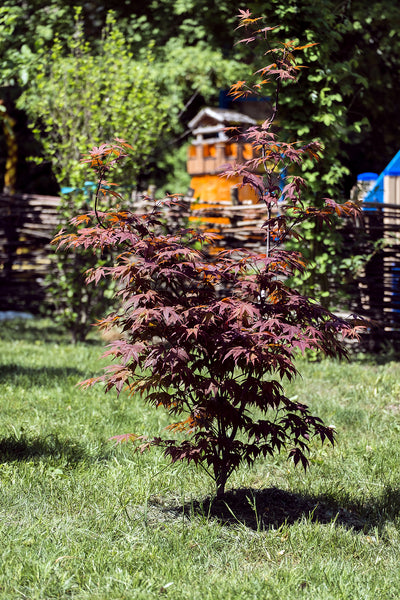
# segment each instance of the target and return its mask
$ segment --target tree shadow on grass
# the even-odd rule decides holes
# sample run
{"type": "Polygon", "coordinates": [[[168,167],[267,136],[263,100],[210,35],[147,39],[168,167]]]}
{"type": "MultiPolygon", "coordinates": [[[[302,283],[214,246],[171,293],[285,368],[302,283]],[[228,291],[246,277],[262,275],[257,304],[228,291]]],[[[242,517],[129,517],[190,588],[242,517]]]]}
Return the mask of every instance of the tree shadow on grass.
{"type": "Polygon", "coordinates": [[[44,319],[21,319],[17,318],[15,319],[5,320],[1,321],[1,339],[8,341],[22,340],[29,343],[34,343],[38,341],[48,343],[58,343],[63,342],[68,343],[70,338],[57,324],[49,322],[44,319]]]}
{"type": "Polygon", "coordinates": [[[18,461],[22,461],[48,459],[53,459],[73,466],[85,460],[91,459],[83,445],[76,441],[61,439],[56,435],[51,434],[45,437],[38,436],[30,437],[24,434],[19,435],[21,436],[13,435],[6,437],[0,439],[0,464],[18,461]]]}
{"type": "MultiPolygon", "coordinates": [[[[2,320],[1,323],[0,336],[2,340],[11,341],[19,340],[29,343],[42,342],[40,343],[72,344],[71,334],[66,331],[59,325],[48,319],[18,319],[2,320]]],[[[85,341],[85,345],[104,345],[102,340],[95,333],[95,328],[93,328],[93,334],[91,331],[85,341]]]]}
{"type": "Polygon", "coordinates": [[[20,383],[24,387],[36,385],[44,385],[55,384],[69,377],[76,377],[77,381],[87,376],[86,372],[74,367],[53,367],[49,366],[37,367],[27,367],[12,363],[5,365],[0,365],[0,383],[13,382],[17,384],[20,383]]]}
{"type": "MultiPolygon", "coordinates": [[[[189,504],[175,508],[176,513],[191,518],[193,515],[216,519],[225,525],[231,526],[240,524],[254,530],[264,530],[293,524],[304,519],[317,523],[332,524],[359,531],[367,532],[372,529],[376,528],[380,529],[386,521],[391,521],[400,515],[400,489],[387,488],[380,497],[370,499],[359,504],[347,505],[328,495],[316,496],[300,493],[291,492],[277,488],[255,489],[248,488],[228,491],[223,498],[207,497],[202,502],[196,501],[189,504]]],[[[165,507],[165,511],[171,513],[171,507],[165,507]]]]}

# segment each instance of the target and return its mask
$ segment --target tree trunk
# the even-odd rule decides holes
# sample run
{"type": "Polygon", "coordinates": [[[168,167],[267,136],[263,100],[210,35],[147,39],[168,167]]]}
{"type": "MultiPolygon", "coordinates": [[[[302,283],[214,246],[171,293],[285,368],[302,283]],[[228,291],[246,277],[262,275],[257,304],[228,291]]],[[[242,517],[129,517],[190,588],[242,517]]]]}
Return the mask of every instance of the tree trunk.
{"type": "Polygon", "coordinates": [[[228,479],[228,473],[226,469],[224,469],[221,473],[221,471],[216,474],[216,487],[217,485],[216,494],[217,498],[220,498],[224,496],[226,483],[228,479]]]}

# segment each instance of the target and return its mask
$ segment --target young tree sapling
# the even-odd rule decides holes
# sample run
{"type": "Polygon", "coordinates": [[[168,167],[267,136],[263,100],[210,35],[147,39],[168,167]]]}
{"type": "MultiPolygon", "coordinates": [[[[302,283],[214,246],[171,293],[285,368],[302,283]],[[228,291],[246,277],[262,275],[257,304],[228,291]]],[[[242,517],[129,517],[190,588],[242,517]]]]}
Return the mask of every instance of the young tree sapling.
{"type": "MultiPolygon", "coordinates": [[[[76,233],[57,237],[58,244],[71,248],[118,249],[119,254],[113,266],[94,268],[88,275],[88,283],[96,284],[104,277],[111,277],[118,283],[121,308],[98,323],[101,328],[118,326],[124,334],[111,344],[106,354],[115,361],[102,376],[82,382],[87,386],[103,380],[106,391],[115,388],[118,393],[138,394],[155,407],[165,409],[176,420],[166,428],[174,436],[147,438],[137,434],[115,435],[116,441],[133,440],[141,452],[153,445],[162,447],[172,461],[183,460],[203,467],[214,480],[218,497],[223,495],[230,475],[243,461],[250,465],[259,457],[265,458],[286,449],[295,464],[308,465],[307,454],[312,436],[334,444],[334,430],[326,425],[304,404],[285,396],[283,381],[297,376],[296,356],[300,350],[315,349],[330,357],[345,357],[347,353],[342,338],[356,334],[357,323],[337,317],[311,298],[302,295],[285,283],[295,272],[303,272],[307,267],[300,253],[283,249],[282,244],[287,237],[297,235],[296,226],[308,219],[330,223],[335,214],[350,216],[358,210],[350,203],[339,205],[327,198],[323,208],[305,207],[302,202],[305,180],[290,175],[290,165],[311,157],[318,161],[318,143],[281,143],[272,128],[284,82],[295,80],[300,67],[295,55],[304,48],[292,42],[268,44],[273,28],[261,26],[261,19],[253,18],[249,11],[240,11],[239,27],[250,31],[242,43],[264,42],[272,62],[260,71],[261,83],[238,82],[232,89],[233,96],[256,92],[275,83],[273,116],[244,132],[245,142],[253,145],[256,157],[241,165],[228,165],[225,175],[240,173],[266,206],[265,247],[259,253],[247,250],[221,251],[211,260],[202,249],[214,236],[191,229],[164,232],[160,218],[161,203],[155,203],[153,213],[141,215],[121,210],[86,214],[74,219],[76,233]]],[[[111,193],[103,175],[122,160],[129,144],[120,140],[92,150],[86,160],[100,176],[98,193],[111,193]]],[[[122,200],[117,191],[112,191],[121,204],[122,200]]],[[[176,201],[170,196],[164,204],[176,201]]]]}

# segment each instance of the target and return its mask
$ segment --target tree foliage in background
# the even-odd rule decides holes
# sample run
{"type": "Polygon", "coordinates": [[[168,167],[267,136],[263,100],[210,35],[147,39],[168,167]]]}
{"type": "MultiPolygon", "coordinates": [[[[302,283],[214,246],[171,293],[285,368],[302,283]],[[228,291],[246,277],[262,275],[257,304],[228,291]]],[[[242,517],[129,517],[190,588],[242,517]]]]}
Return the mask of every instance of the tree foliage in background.
{"type": "MultiPolygon", "coordinates": [[[[334,0],[289,0],[282,4],[279,0],[258,0],[247,3],[250,9],[280,21],[281,38],[315,40],[318,31],[318,45],[305,50],[309,68],[303,70],[298,85],[288,89],[281,106],[280,121],[282,132],[295,131],[304,139],[318,139],[323,145],[323,160],[316,166],[305,160],[300,169],[309,182],[308,201],[313,204],[322,191],[337,199],[347,197],[358,173],[365,171],[381,171],[397,150],[400,136],[400,114],[397,108],[397,74],[400,68],[400,5],[390,0],[374,0],[367,4],[362,0],[343,2],[334,0]]],[[[52,45],[52,38],[57,34],[65,51],[74,28],[73,5],[81,6],[85,39],[91,41],[94,53],[101,52],[101,30],[106,22],[108,9],[113,9],[128,46],[139,62],[146,62],[149,43],[153,44],[152,70],[160,86],[161,96],[169,106],[170,133],[165,132],[149,162],[142,179],[169,188],[179,176],[182,188],[176,191],[184,192],[188,182],[181,143],[188,137],[187,122],[205,104],[218,104],[218,90],[227,86],[234,66],[238,66],[237,74],[244,79],[257,65],[258,55],[253,50],[234,45],[232,2],[223,0],[211,8],[209,0],[161,0],[138,3],[133,0],[102,2],[75,0],[34,0],[28,3],[23,0],[5,0],[0,11],[1,85],[35,86],[34,65],[52,45]]],[[[336,259],[340,245],[345,250],[346,243],[336,234],[317,231],[311,223],[303,232],[307,240],[308,258],[317,264],[318,280],[309,274],[303,284],[317,294],[333,297],[332,280],[341,281],[340,264],[336,259]]]]}
{"type": "MultiPolygon", "coordinates": [[[[299,39],[319,43],[305,50],[308,68],[303,70],[297,86],[288,87],[280,109],[280,124],[283,137],[293,130],[302,139],[318,139],[323,147],[323,160],[316,166],[305,160],[297,172],[310,182],[305,197],[314,205],[323,194],[342,199],[347,198],[358,173],[370,170],[380,172],[398,150],[400,135],[400,115],[397,109],[397,74],[400,68],[400,5],[389,0],[376,0],[370,3],[359,0],[344,2],[336,0],[289,0],[283,3],[278,0],[248,2],[250,9],[280,22],[280,35],[288,40],[299,39]]],[[[234,17],[231,3],[223,0],[211,11],[208,0],[164,1],[138,5],[129,1],[120,13],[131,33],[133,43],[138,47],[154,33],[162,43],[158,45],[157,63],[168,62],[171,48],[183,53],[189,47],[201,65],[204,48],[222,53],[223,57],[240,64],[240,78],[246,79],[249,69],[257,68],[258,54],[248,47],[235,46],[232,25],[234,17]]],[[[295,277],[295,283],[328,303],[338,303],[342,294],[343,259],[351,261],[353,249],[347,248],[347,241],[339,231],[318,230],[314,224],[308,223],[303,232],[307,247],[302,249],[314,267],[302,276],[295,277]]],[[[203,89],[181,117],[181,132],[200,102],[215,104],[219,101],[217,95],[203,89]]],[[[183,81],[179,88],[187,103],[193,96],[193,89],[183,81]]],[[[200,87],[193,86],[199,93],[200,87]]]]}
{"type": "MultiPolygon", "coordinates": [[[[123,172],[116,172],[116,181],[133,188],[144,165],[157,146],[162,133],[168,130],[167,103],[161,98],[152,70],[150,52],[141,63],[134,60],[112,15],[108,16],[102,39],[95,54],[85,38],[78,10],[74,34],[66,38],[66,47],[57,37],[50,51],[39,50],[32,82],[19,99],[19,106],[25,109],[31,120],[34,133],[41,143],[45,159],[51,163],[60,187],[66,186],[81,189],[89,174],[80,161],[81,155],[91,144],[121,136],[128,137],[133,141],[131,166],[123,172]]],[[[103,286],[96,291],[85,289],[84,272],[95,265],[96,257],[87,252],[58,254],[54,257],[48,284],[51,306],[59,320],[71,331],[74,341],[84,339],[91,324],[110,302],[113,294],[103,286]]],[[[60,210],[60,221],[65,222],[78,213],[89,199],[80,191],[62,195],[60,210]]]]}
{"type": "Polygon", "coordinates": [[[19,106],[26,110],[33,125],[35,134],[41,142],[46,159],[51,161],[56,176],[61,186],[65,185],[81,187],[87,175],[80,161],[81,154],[90,146],[117,137],[129,137],[135,147],[130,167],[123,174],[116,173],[117,182],[132,186],[136,184],[138,175],[157,145],[162,133],[168,130],[168,104],[160,95],[158,85],[153,74],[152,57],[149,51],[145,60],[138,62],[133,59],[122,33],[118,28],[113,16],[109,14],[101,43],[95,54],[85,38],[78,11],[75,32],[67,39],[67,53],[61,40],[56,39],[50,53],[43,51],[38,52],[35,74],[30,85],[20,97],[19,106]]]}
{"type": "MultiPolygon", "coordinates": [[[[310,68],[304,71],[296,90],[288,93],[279,118],[285,129],[299,130],[301,136],[321,139],[325,147],[325,161],[309,174],[317,185],[334,186],[347,193],[357,173],[367,170],[380,171],[398,149],[400,118],[397,108],[396,79],[400,64],[400,6],[389,0],[339,2],[335,0],[292,0],[282,3],[277,0],[257,0],[249,3],[249,8],[280,20],[282,38],[315,40],[315,31],[321,32],[317,45],[306,52],[310,68]]],[[[146,56],[148,44],[155,40],[153,66],[165,80],[164,95],[171,93],[175,99],[172,110],[181,113],[181,136],[187,122],[202,101],[215,104],[218,100],[218,87],[225,87],[230,79],[232,62],[250,71],[258,56],[234,45],[232,3],[225,0],[210,8],[209,0],[164,0],[139,4],[131,0],[122,3],[112,0],[106,3],[77,0],[34,0],[28,3],[23,0],[5,0],[0,11],[1,85],[27,84],[38,53],[42,48],[49,48],[56,33],[64,43],[74,29],[73,6],[81,6],[86,39],[97,49],[108,10],[113,9],[128,46],[140,60],[146,56]],[[179,55],[187,65],[187,75],[183,71],[183,65],[178,60],[179,75],[171,90],[170,84],[179,55]],[[193,67],[198,74],[202,63],[208,65],[199,86],[197,76],[193,77],[193,67]],[[195,93],[199,94],[186,111],[181,111],[195,93]],[[230,70],[226,78],[223,74],[225,68],[230,70]]],[[[171,146],[166,145],[165,152],[170,154],[171,146]]]]}
{"type": "MultiPolygon", "coordinates": [[[[228,478],[242,462],[252,465],[258,457],[266,458],[286,449],[295,464],[308,465],[307,453],[313,436],[334,443],[334,431],[328,427],[303,404],[286,397],[282,382],[297,375],[295,358],[298,351],[318,350],[328,356],[346,356],[345,346],[338,336],[355,334],[353,324],[332,314],[312,299],[302,295],[286,284],[288,277],[307,268],[300,253],[282,249],[281,244],[290,236],[296,235],[299,224],[310,219],[334,225],[333,215],[352,215],[357,211],[351,203],[340,205],[327,198],[322,208],[308,206],[302,201],[306,183],[302,177],[287,174],[281,191],[278,174],[309,159],[318,160],[319,143],[284,142],[273,132],[273,123],[277,113],[283,81],[296,81],[300,66],[296,56],[304,47],[274,39],[269,46],[271,27],[265,27],[247,11],[240,11],[240,27],[246,30],[245,44],[261,39],[271,62],[259,72],[261,83],[253,85],[240,80],[232,89],[233,96],[241,96],[265,86],[273,91],[274,111],[261,125],[249,128],[244,135],[246,142],[252,145],[258,157],[227,169],[226,176],[240,174],[265,205],[265,252],[253,253],[245,249],[220,251],[211,262],[199,247],[211,237],[188,228],[163,234],[156,205],[152,214],[140,215],[124,210],[80,215],[73,220],[76,230],[73,234],[58,236],[57,241],[63,246],[97,250],[111,247],[119,251],[112,268],[98,267],[89,273],[88,283],[97,283],[109,275],[119,283],[122,306],[100,323],[103,328],[119,326],[125,335],[111,344],[108,353],[117,363],[107,368],[105,376],[84,382],[88,385],[104,380],[107,388],[139,395],[156,407],[163,407],[176,421],[166,428],[175,438],[157,437],[150,439],[134,434],[115,436],[119,440],[139,441],[141,451],[153,445],[162,447],[173,462],[182,460],[202,466],[215,482],[218,496],[223,496],[228,478]]],[[[117,144],[94,147],[85,162],[91,165],[101,183],[104,172],[120,161],[129,145],[121,140],[117,144]]]]}
{"type": "MultiPolygon", "coordinates": [[[[361,0],[342,2],[334,0],[292,0],[282,3],[277,0],[258,0],[248,3],[250,9],[278,19],[283,37],[315,40],[315,31],[322,32],[318,38],[319,46],[309,49],[307,59],[311,68],[304,72],[295,93],[288,95],[286,107],[282,105],[281,122],[294,119],[305,127],[304,136],[317,134],[325,143],[329,163],[339,162],[352,169],[352,176],[364,170],[381,170],[398,148],[400,120],[397,109],[396,79],[400,61],[400,6],[390,0],[374,0],[367,4],[361,0]],[[336,162],[337,144],[348,153],[348,158],[341,156],[336,162]],[[356,123],[362,123],[359,131],[347,129],[356,123]],[[293,100],[300,111],[290,111],[293,100]],[[311,65],[318,63],[318,68],[315,72],[311,65]],[[336,127],[334,121],[340,121],[340,126],[336,127]],[[346,141],[350,132],[350,146],[346,141]]],[[[232,3],[225,0],[210,8],[209,0],[159,0],[139,4],[133,0],[101,2],[77,0],[33,0],[28,3],[23,0],[4,0],[0,13],[1,85],[26,84],[29,79],[29,67],[34,64],[40,48],[49,48],[55,35],[64,40],[74,29],[73,6],[81,6],[86,38],[96,46],[110,9],[114,10],[128,45],[137,57],[142,57],[150,41],[157,40],[155,51],[157,64],[168,63],[170,52],[175,48],[188,48],[197,54],[199,64],[202,52],[216,52],[221,59],[253,62],[255,55],[244,56],[241,47],[234,46],[232,3]]],[[[217,85],[227,85],[227,79],[217,81],[210,72],[209,85],[203,86],[204,101],[217,102],[217,85]]],[[[190,99],[195,83],[188,78],[179,80],[185,103],[190,99]]],[[[335,176],[333,169],[323,183],[330,185],[344,174],[339,171],[335,176]]],[[[327,164],[318,168],[315,180],[320,181],[318,174],[326,175],[327,164]]],[[[213,61],[216,70],[220,61],[213,61]]]]}
{"type": "MultiPolygon", "coordinates": [[[[232,49],[229,44],[219,45],[209,38],[208,25],[215,21],[216,30],[220,19],[220,8],[214,12],[214,19],[210,18],[209,11],[204,8],[201,13],[206,19],[203,25],[199,22],[200,13],[187,18],[186,11],[189,5],[171,2],[163,3],[154,10],[152,6],[146,6],[147,16],[137,4],[114,2],[106,3],[77,0],[34,0],[28,3],[23,0],[5,0],[0,12],[0,66],[0,97],[11,93],[11,104],[23,89],[37,88],[36,78],[38,62],[48,71],[48,62],[43,58],[53,51],[53,38],[58,37],[58,50],[64,57],[69,51],[74,34],[74,6],[79,7],[82,21],[83,37],[91,46],[93,56],[104,56],[102,31],[107,22],[109,9],[114,9],[118,23],[118,27],[125,40],[125,52],[129,49],[134,53],[136,68],[143,64],[146,75],[157,81],[160,91],[158,100],[168,106],[168,128],[163,128],[163,138],[159,141],[157,154],[147,162],[147,171],[141,174],[144,186],[151,182],[161,186],[171,178],[171,171],[176,171],[182,182],[182,192],[186,191],[189,181],[185,173],[185,160],[170,160],[171,152],[176,151],[179,155],[181,142],[187,139],[186,123],[205,101],[214,104],[218,101],[218,89],[227,86],[232,79],[234,66],[237,72],[238,61],[234,60],[232,49]],[[150,74],[148,70],[148,46],[152,46],[153,59],[150,74]]],[[[28,152],[25,133],[19,144],[24,152],[28,152]]],[[[21,176],[18,183],[23,187],[28,184],[21,176]]],[[[220,27],[220,42],[224,33],[220,27]]],[[[38,157],[38,148],[32,148],[38,157]]],[[[41,108],[33,103],[32,108],[41,108]]],[[[35,121],[37,116],[30,114],[35,121]]],[[[64,96],[69,93],[66,88],[64,96]]]]}
{"type": "MultiPolygon", "coordinates": [[[[249,8],[279,21],[282,39],[302,39],[313,43],[318,36],[318,45],[305,52],[309,68],[303,71],[299,83],[285,98],[280,115],[281,124],[300,126],[300,136],[320,138],[324,142],[326,162],[310,173],[312,180],[327,187],[339,182],[339,189],[347,189],[356,174],[365,170],[381,170],[398,148],[400,117],[397,110],[396,83],[400,62],[400,5],[390,0],[376,0],[366,3],[362,0],[341,1],[336,0],[289,0],[283,3],[278,0],[255,0],[247,3],[249,8]],[[351,175],[341,169],[342,162],[347,169],[351,168],[351,175]],[[292,111],[294,105],[300,110],[292,111]]],[[[122,4],[114,0],[106,7],[115,8],[134,47],[138,50],[152,39],[158,39],[157,60],[168,56],[168,44],[199,48],[205,43],[209,49],[218,49],[225,58],[247,62],[256,66],[257,55],[235,44],[233,32],[234,10],[230,1],[223,0],[211,9],[209,0],[156,0],[139,4],[131,0],[122,4]]],[[[99,17],[105,19],[105,5],[97,4],[99,17]]],[[[216,90],[210,89],[211,98],[217,101],[216,90]]]]}
{"type": "MultiPolygon", "coordinates": [[[[257,1],[247,3],[250,9],[280,22],[280,35],[288,40],[302,40],[319,43],[305,51],[308,68],[303,70],[298,85],[287,88],[281,105],[279,122],[283,137],[293,131],[302,139],[316,139],[321,141],[323,158],[316,167],[309,159],[302,163],[297,172],[307,178],[309,185],[305,197],[314,205],[323,194],[342,199],[347,198],[358,173],[365,171],[381,171],[399,149],[400,129],[400,115],[397,109],[397,74],[400,69],[400,5],[389,0],[376,0],[367,4],[362,0],[343,2],[336,0],[289,0],[283,3],[279,0],[257,1]]],[[[135,12],[142,21],[141,32],[150,31],[150,24],[155,23],[160,37],[173,37],[177,42],[198,47],[205,38],[209,46],[222,48],[229,57],[234,46],[231,27],[233,13],[229,2],[218,3],[218,9],[207,12],[208,2],[204,0],[193,0],[189,2],[170,2],[166,0],[160,3],[155,18],[151,14],[152,5],[135,8],[135,12]],[[171,14],[163,20],[168,6],[171,14]],[[174,30],[172,13],[177,23],[174,30]]],[[[295,279],[295,283],[328,303],[341,303],[344,258],[351,260],[353,249],[347,249],[347,242],[337,230],[317,229],[315,224],[307,223],[303,231],[306,247],[301,249],[314,267],[295,279]]],[[[246,45],[239,58],[250,67],[257,68],[259,54],[246,45]]]]}
{"type": "MultiPolygon", "coordinates": [[[[346,198],[357,174],[363,171],[380,171],[398,150],[400,135],[400,119],[395,107],[397,102],[393,75],[400,69],[400,5],[384,0],[367,4],[361,1],[338,2],[334,0],[302,1],[291,0],[283,4],[275,0],[270,0],[266,15],[280,19],[280,34],[290,39],[302,39],[319,44],[304,50],[308,67],[302,71],[298,87],[288,87],[281,104],[280,119],[283,136],[288,131],[294,131],[302,139],[317,139],[323,144],[322,159],[316,169],[311,161],[304,161],[298,173],[304,175],[309,183],[308,202],[314,203],[325,194],[337,198],[346,198]]],[[[315,267],[296,279],[296,283],[319,297],[324,297],[327,303],[337,302],[341,292],[343,258],[347,255],[347,241],[336,231],[319,230],[309,222],[303,232],[307,243],[301,248],[305,256],[315,267]]],[[[249,5],[259,8],[260,2],[254,2],[249,5]]]]}
{"type": "Polygon", "coordinates": [[[44,2],[40,0],[31,0],[27,2],[23,0],[4,0],[0,9],[0,89],[9,86],[26,86],[30,80],[31,70],[34,69],[38,53],[52,44],[53,38],[57,35],[62,38],[73,30],[73,15],[65,1],[59,0],[51,0],[51,2],[44,2]]]}

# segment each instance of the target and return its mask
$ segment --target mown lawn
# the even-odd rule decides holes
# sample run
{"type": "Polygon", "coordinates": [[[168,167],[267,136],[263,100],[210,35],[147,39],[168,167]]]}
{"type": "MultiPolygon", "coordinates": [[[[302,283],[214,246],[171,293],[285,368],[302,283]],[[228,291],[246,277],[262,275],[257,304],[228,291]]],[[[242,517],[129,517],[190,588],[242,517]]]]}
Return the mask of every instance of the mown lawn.
{"type": "Polygon", "coordinates": [[[75,346],[58,337],[57,331],[48,321],[0,322],[0,599],[42,599],[69,598],[98,600],[167,598],[198,600],[278,599],[282,600],[315,599],[383,600],[400,598],[400,363],[389,359],[378,361],[360,358],[347,365],[331,361],[301,364],[302,378],[290,385],[290,393],[313,407],[314,411],[339,430],[336,448],[316,446],[311,450],[311,468],[306,474],[299,468],[293,469],[284,455],[240,470],[232,478],[226,504],[206,503],[214,488],[203,472],[181,465],[170,466],[157,449],[143,455],[133,453],[130,446],[115,446],[106,439],[124,432],[157,433],[168,423],[165,415],[126,397],[103,393],[101,386],[82,392],[75,384],[101,371],[102,344],[96,341],[75,346]]]}

